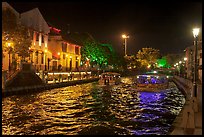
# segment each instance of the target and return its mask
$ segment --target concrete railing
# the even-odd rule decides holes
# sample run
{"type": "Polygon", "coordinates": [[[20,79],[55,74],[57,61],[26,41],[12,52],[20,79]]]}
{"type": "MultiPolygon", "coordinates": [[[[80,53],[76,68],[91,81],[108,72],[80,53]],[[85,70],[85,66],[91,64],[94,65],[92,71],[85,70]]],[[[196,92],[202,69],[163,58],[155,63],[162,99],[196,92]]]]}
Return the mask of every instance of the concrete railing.
{"type": "MultiPolygon", "coordinates": [[[[193,93],[193,85],[192,81],[178,76],[174,76],[173,81],[174,79],[174,81],[178,87],[178,88],[182,89],[184,93],[188,100],[189,99],[192,97],[193,93]]],[[[198,101],[199,108],[203,108],[201,107],[202,105],[202,84],[198,84],[197,87],[197,97],[196,97],[198,101]]]]}
{"type": "Polygon", "coordinates": [[[68,81],[78,80],[87,79],[94,78],[98,78],[98,76],[95,76],[91,75],[91,72],[71,72],[73,73],[67,72],[57,72],[47,73],[43,71],[38,72],[40,73],[36,73],[44,82],[48,84],[53,83],[58,83],[68,81]]]}
{"type": "Polygon", "coordinates": [[[192,95],[192,91],[193,83],[189,80],[178,76],[174,76],[173,79],[175,83],[176,81],[177,86],[183,90],[184,93],[185,91],[184,95],[185,93],[185,96],[191,96],[192,95]]]}

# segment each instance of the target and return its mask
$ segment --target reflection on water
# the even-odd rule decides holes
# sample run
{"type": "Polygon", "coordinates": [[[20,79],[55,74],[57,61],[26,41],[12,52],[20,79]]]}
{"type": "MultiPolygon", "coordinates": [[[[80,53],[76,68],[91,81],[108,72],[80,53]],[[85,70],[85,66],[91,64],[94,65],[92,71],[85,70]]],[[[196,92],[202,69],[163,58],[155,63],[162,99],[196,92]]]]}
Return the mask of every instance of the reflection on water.
{"type": "Polygon", "coordinates": [[[170,131],[171,125],[176,116],[180,111],[185,101],[184,97],[174,84],[170,82],[170,88],[166,90],[158,92],[138,92],[132,88],[131,78],[123,78],[124,83],[113,87],[105,88],[98,85],[97,82],[49,90],[39,93],[24,95],[18,95],[7,97],[2,99],[2,134],[15,135],[34,135],[57,134],[69,135],[88,134],[131,135],[153,135],[166,134],[170,131]]]}

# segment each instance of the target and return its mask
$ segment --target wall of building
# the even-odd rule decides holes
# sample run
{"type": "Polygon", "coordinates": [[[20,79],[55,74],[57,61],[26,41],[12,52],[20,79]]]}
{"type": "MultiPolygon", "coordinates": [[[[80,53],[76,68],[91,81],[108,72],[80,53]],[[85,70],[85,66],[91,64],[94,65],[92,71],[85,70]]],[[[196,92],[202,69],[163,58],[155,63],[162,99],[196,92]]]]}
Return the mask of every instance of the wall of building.
{"type": "MultiPolygon", "coordinates": [[[[187,56],[186,66],[187,78],[193,80],[194,65],[195,59],[194,60],[195,52],[195,46],[189,46],[191,47],[187,47],[186,50],[186,58],[187,56]]],[[[201,40],[198,44],[197,52],[197,56],[198,70],[198,78],[199,82],[203,83],[202,82],[202,42],[201,40]]]]}
{"type": "Polygon", "coordinates": [[[49,27],[41,14],[38,8],[37,8],[30,10],[21,14],[21,20],[22,24],[29,28],[32,37],[32,44],[30,50],[31,53],[30,58],[36,70],[45,70],[45,65],[47,65],[48,61],[49,54],[46,51],[48,47],[48,33],[50,32],[49,27]]]}
{"type": "MultiPolygon", "coordinates": [[[[49,45],[48,49],[53,55],[56,59],[52,61],[57,61],[57,68],[58,66],[58,65],[62,65],[62,69],[65,71],[77,70],[76,69],[76,64],[77,62],[79,67],[80,66],[81,56],[80,54],[75,54],[75,47],[76,45],[69,43],[63,41],[61,37],[62,36],[50,36],[49,39],[49,45]],[[65,51],[62,50],[62,43],[66,45],[67,47],[65,51]],[[58,54],[59,52],[59,56],[58,54]]],[[[54,64],[55,63],[52,63],[52,67],[54,64]]],[[[80,48],[79,49],[80,51],[80,48]]]]}

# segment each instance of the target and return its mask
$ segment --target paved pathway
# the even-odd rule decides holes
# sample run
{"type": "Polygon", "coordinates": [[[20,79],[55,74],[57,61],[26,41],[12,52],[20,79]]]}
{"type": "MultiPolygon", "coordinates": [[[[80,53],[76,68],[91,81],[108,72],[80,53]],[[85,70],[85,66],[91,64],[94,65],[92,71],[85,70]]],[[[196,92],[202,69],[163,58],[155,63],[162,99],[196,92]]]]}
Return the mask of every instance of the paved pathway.
{"type": "Polygon", "coordinates": [[[173,132],[170,133],[170,135],[202,135],[202,85],[198,85],[198,109],[199,111],[194,113],[194,116],[195,128],[193,128],[194,132],[190,132],[191,130],[192,129],[188,129],[186,133],[186,131],[183,127],[183,112],[184,112],[188,109],[189,109],[190,104],[187,100],[180,114],[178,115],[173,124],[174,128],[173,132]]]}

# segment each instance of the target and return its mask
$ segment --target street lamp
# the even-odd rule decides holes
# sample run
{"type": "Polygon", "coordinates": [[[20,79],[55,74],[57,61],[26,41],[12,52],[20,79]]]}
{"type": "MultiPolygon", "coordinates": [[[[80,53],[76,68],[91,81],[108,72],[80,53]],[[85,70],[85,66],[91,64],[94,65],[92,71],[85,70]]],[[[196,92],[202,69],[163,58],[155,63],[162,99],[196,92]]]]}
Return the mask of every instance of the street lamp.
{"type": "Polygon", "coordinates": [[[187,57],[184,57],[184,64],[185,72],[184,76],[186,79],[187,75],[187,71],[186,73],[187,69],[186,71],[187,65],[187,57]]]}
{"type": "Polygon", "coordinates": [[[11,43],[9,41],[7,44],[8,48],[9,60],[9,65],[8,69],[10,73],[11,67],[10,57],[11,47],[11,43]]]}
{"type": "Polygon", "coordinates": [[[122,37],[124,39],[125,51],[125,56],[127,56],[127,39],[130,37],[127,35],[123,34],[122,37]]]}
{"type": "Polygon", "coordinates": [[[193,29],[194,43],[195,47],[194,56],[195,54],[194,59],[194,74],[193,85],[194,97],[197,97],[197,45],[199,30],[199,28],[195,28],[193,29]]]}

